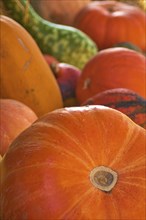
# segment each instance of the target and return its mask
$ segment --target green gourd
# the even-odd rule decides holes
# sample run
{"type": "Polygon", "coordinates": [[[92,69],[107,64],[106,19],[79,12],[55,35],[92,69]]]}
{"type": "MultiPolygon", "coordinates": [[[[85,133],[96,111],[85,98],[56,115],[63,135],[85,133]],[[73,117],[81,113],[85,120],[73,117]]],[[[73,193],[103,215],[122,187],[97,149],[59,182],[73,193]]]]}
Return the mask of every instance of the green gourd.
{"type": "Polygon", "coordinates": [[[28,0],[3,0],[4,5],[9,14],[9,16],[21,24],[32,36],[38,45],[42,53],[51,55],[58,59],[59,61],[71,64],[81,69],[82,69],[88,60],[97,53],[98,49],[94,42],[85,34],[81,31],[73,27],[57,24],[48,21],[44,19],[38,15],[30,4],[28,0]]]}

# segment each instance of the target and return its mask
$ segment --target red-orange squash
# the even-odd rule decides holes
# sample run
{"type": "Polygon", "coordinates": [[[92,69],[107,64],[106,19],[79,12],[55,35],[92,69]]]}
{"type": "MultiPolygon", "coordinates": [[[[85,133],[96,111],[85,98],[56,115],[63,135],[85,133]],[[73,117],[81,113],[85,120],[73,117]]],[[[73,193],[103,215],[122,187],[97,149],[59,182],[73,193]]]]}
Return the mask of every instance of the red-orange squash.
{"type": "Polygon", "coordinates": [[[145,192],[146,188],[145,182],[146,180],[146,150],[145,148],[146,134],[144,129],[137,125],[124,114],[119,111],[107,107],[94,105],[86,107],[70,107],[53,111],[43,117],[37,121],[20,135],[10,147],[8,152],[1,161],[1,218],[5,220],[18,220],[22,219],[29,220],[38,220],[42,219],[49,220],[78,220],[76,219],[85,220],[118,220],[142,220],[145,218],[146,196],[145,192]]]}
{"type": "Polygon", "coordinates": [[[110,89],[97,94],[90,98],[85,101],[82,105],[102,105],[113,108],[120,111],[125,114],[133,120],[134,122],[143,127],[146,128],[146,100],[144,99],[136,93],[128,89],[118,88],[114,89],[110,89]]]}
{"type": "Polygon", "coordinates": [[[34,111],[26,105],[21,102],[11,99],[0,99],[0,155],[4,155],[8,149],[13,140],[24,130],[28,127],[36,120],[37,120],[37,117],[34,111]]]}
{"type": "Polygon", "coordinates": [[[144,98],[146,98],[146,87],[145,89],[146,81],[146,57],[138,52],[126,48],[119,47],[113,48],[105,49],[101,51],[86,63],[79,78],[76,89],[76,95],[79,103],[82,103],[92,96],[109,89],[120,88],[126,88],[132,90],[137,93],[144,98]]]}
{"type": "Polygon", "coordinates": [[[146,19],[146,15],[144,11],[137,6],[133,6],[122,2],[114,1],[97,1],[88,3],[88,5],[84,6],[82,10],[80,10],[74,20],[74,26],[78,28],[90,36],[97,44],[99,49],[102,49],[112,47],[114,44],[122,42],[130,42],[134,44],[140,48],[144,51],[146,51],[145,23],[146,19]]]}

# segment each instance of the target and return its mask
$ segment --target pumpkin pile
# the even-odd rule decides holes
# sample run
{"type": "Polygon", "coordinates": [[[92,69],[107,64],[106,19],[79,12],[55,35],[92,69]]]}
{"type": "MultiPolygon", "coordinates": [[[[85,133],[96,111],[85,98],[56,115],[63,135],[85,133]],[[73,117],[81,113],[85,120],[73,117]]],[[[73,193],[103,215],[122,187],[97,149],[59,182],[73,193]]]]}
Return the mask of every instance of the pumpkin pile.
{"type": "Polygon", "coordinates": [[[1,178],[0,187],[0,219],[5,220],[111,220],[144,220],[146,215],[145,209],[146,205],[146,147],[146,56],[145,22],[146,18],[143,0],[134,4],[130,1],[98,0],[75,0],[45,1],[23,0],[2,0],[0,4],[2,8],[0,17],[1,37],[0,57],[1,61],[0,86],[0,174],[1,178]]]}

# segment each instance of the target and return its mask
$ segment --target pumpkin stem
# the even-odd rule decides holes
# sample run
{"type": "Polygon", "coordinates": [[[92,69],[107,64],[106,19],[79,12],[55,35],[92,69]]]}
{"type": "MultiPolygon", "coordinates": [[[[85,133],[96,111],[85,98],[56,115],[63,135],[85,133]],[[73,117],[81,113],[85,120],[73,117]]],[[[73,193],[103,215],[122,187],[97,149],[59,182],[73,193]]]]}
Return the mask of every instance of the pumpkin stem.
{"type": "Polygon", "coordinates": [[[90,180],[93,185],[97,188],[105,192],[110,192],[113,188],[117,182],[118,176],[116,172],[111,169],[107,167],[101,166],[97,167],[95,167],[90,173],[90,180]]]}

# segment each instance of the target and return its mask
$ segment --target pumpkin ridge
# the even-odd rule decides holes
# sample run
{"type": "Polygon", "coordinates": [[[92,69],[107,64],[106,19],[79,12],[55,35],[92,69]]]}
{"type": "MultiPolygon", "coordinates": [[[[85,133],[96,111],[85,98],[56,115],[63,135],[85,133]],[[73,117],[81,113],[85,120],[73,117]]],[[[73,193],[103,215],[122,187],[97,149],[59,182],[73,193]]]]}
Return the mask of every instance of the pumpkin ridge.
{"type": "Polygon", "coordinates": [[[115,158],[111,162],[109,166],[109,167],[113,167],[113,165],[114,165],[120,161],[124,155],[125,154],[129,151],[132,146],[133,142],[137,139],[138,133],[137,131],[135,135],[133,138],[133,134],[135,130],[133,127],[133,129],[129,129],[129,131],[127,133],[127,137],[124,138],[126,138],[123,142],[121,148],[118,149],[120,150],[116,153],[115,158]],[[125,153],[125,149],[126,147],[126,151],[125,153]],[[128,147],[125,146],[129,145],[128,146],[128,147]]]}
{"type": "MultiPolygon", "coordinates": [[[[113,205],[115,213],[115,217],[113,218],[117,219],[121,219],[119,209],[120,211],[120,207],[119,207],[117,202],[116,201],[116,197],[115,199],[113,194],[110,196],[111,202],[113,205]]],[[[107,218],[108,220],[108,215],[107,218]]],[[[107,213],[108,213],[108,212],[107,211],[107,213]]]]}
{"type": "Polygon", "coordinates": [[[127,179],[134,179],[138,180],[136,179],[140,180],[145,181],[145,178],[136,176],[133,177],[133,176],[128,177],[130,176],[124,178],[127,179]]]}
{"type": "MultiPolygon", "coordinates": [[[[137,198],[135,195],[134,197],[132,193],[129,193],[129,195],[127,189],[125,189],[125,186],[123,189],[122,184],[120,188],[118,186],[116,189],[116,194],[113,195],[116,195],[117,193],[118,197],[119,198],[123,198],[123,197],[127,198],[127,193],[129,198],[130,197],[133,202],[133,199],[136,203],[137,202],[137,198]]],[[[120,216],[120,212],[121,208],[119,208],[119,214],[120,216]]],[[[120,182],[121,182],[119,179],[119,184],[120,186],[120,182]]],[[[117,219],[121,219],[123,218],[119,218],[117,219]]],[[[136,220],[138,219],[133,218],[136,220]]],[[[118,199],[115,200],[118,201],[118,199]]]]}
{"type": "Polygon", "coordinates": [[[67,215],[71,212],[73,208],[79,204],[80,202],[84,200],[84,198],[94,191],[95,191],[94,187],[93,189],[92,186],[86,191],[85,192],[82,196],[79,196],[77,201],[72,204],[73,205],[69,207],[68,210],[67,210],[57,218],[60,219],[65,219],[66,215],[67,215]]]}
{"type": "Polygon", "coordinates": [[[39,166],[39,167],[42,166],[49,165],[49,168],[55,169],[53,168],[57,169],[60,168],[58,169],[69,170],[73,172],[81,173],[84,174],[82,173],[87,173],[87,172],[83,170],[73,169],[69,169],[68,167],[64,167],[62,166],[61,168],[60,163],[57,168],[57,164],[54,163],[53,165],[48,162],[46,163],[38,163],[37,161],[37,164],[30,165],[24,166],[23,167],[14,169],[10,172],[9,172],[5,178],[5,180],[10,177],[12,173],[13,174],[16,172],[20,172],[18,171],[24,170],[28,168],[31,168],[39,166]]]}
{"type": "Polygon", "coordinates": [[[8,179],[10,175],[11,176],[13,174],[22,170],[24,170],[28,168],[36,167],[39,166],[37,167],[42,166],[50,163],[44,163],[40,164],[42,163],[38,163],[36,164],[24,166],[23,167],[14,169],[10,172],[9,172],[5,178],[6,181],[7,177],[8,179]]]}
{"type": "Polygon", "coordinates": [[[142,169],[143,169],[145,165],[145,155],[142,156],[138,159],[132,162],[130,165],[126,166],[123,168],[119,170],[119,174],[123,174],[123,173],[127,172],[131,171],[130,172],[134,171],[133,172],[137,170],[139,170],[139,165],[141,170],[142,169]],[[143,163],[143,167],[142,165],[143,163]]]}
{"type": "Polygon", "coordinates": [[[56,145],[55,150],[60,150],[66,154],[66,155],[70,157],[70,156],[79,162],[83,165],[84,165],[84,167],[88,170],[91,168],[89,167],[88,166],[86,162],[84,162],[84,160],[80,158],[80,157],[76,155],[72,152],[71,151],[66,149],[67,148],[61,148],[59,145],[58,147],[56,143],[56,145]]]}
{"type": "Polygon", "coordinates": [[[145,165],[141,166],[140,164],[140,167],[135,168],[134,166],[130,166],[126,169],[125,167],[125,169],[121,169],[119,172],[119,174],[124,174],[130,172],[138,171],[144,169],[145,169],[145,165]]]}
{"type": "MultiPolygon", "coordinates": [[[[122,188],[119,189],[118,187],[117,192],[119,195],[120,198],[121,194],[125,195],[123,196],[126,197],[127,197],[127,191],[125,190],[120,189],[122,188]]],[[[129,194],[128,196],[132,198],[130,199],[137,201],[136,199],[133,195],[129,194]]]]}
{"type": "MultiPolygon", "coordinates": [[[[76,156],[75,154],[70,152],[70,151],[63,148],[63,149],[59,147],[55,147],[55,150],[59,150],[61,149],[63,151],[68,155],[72,157],[83,165],[84,165],[84,167],[88,170],[92,169],[86,165],[88,164],[84,162],[81,158],[76,156]]],[[[24,166],[20,168],[16,168],[14,169],[10,172],[8,174],[6,177],[6,178],[10,175],[12,174],[10,173],[14,173],[22,169],[23,170],[26,168],[36,167],[42,165],[42,166],[48,164],[49,166],[49,163],[41,163],[37,162],[37,164],[30,165],[24,166]]],[[[48,148],[47,146],[44,148],[48,148]]],[[[49,145],[51,145],[51,142],[50,143],[49,145]]],[[[83,169],[82,174],[84,171],[83,169]]],[[[53,146],[54,144],[54,143],[52,144],[53,146]]]]}
{"type": "Polygon", "coordinates": [[[137,184],[142,185],[146,187],[145,182],[145,178],[137,176],[124,176],[123,180],[119,180],[119,182],[125,182],[126,183],[127,181],[127,184],[132,184],[130,183],[135,184],[133,183],[137,184]]]}
{"type": "MultiPolygon", "coordinates": [[[[91,164],[92,166],[96,166],[92,158],[89,154],[85,149],[80,147],[81,145],[80,141],[79,143],[76,137],[74,136],[73,135],[70,131],[65,128],[67,127],[61,126],[59,125],[61,124],[57,124],[55,130],[57,127],[57,130],[61,130],[59,131],[63,132],[64,135],[66,135],[66,137],[70,139],[70,140],[76,144],[76,147],[77,145],[79,149],[83,152],[85,152],[83,153],[87,156],[86,157],[91,164]]],[[[50,123],[50,125],[54,128],[55,126],[50,123]]],[[[89,166],[88,169],[90,169],[89,166]]],[[[48,122],[47,124],[49,124],[48,122]]]]}
{"type": "MultiPolygon", "coordinates": [[[[58,131],[60,127],[60,131],[62,131],[65,135],[71,139],[71,141],[75,143],[77,147],[78,146],[83,153],[84,151],[84,153],[86,157],[93,167],[97,166],[96,165],[96,164],[93,160],[89,153],[83,147],[81,149],[81,144],[78,139],[79,138],[77,138],[71,133],[69,129],[65,129],[67,128],[63,126],[59,123],[57,123],[56,127],[58,131]]],[[[79,122],[78,117],[77,117],[71,113],[69,112],[66,114],[71,114],[69,115],[73,117],[72,118],[77,127],[79,126],[79,122]]],[[[48,127],[49,123],[53,128],[55,125],[51,125],[53,124],[47,122],[46,124],[48,127]]],[[[89,144],[88,142],[87,144],[89,144]]]]}
{"type": "Polygon", "coordinates": [[[143,186],[142,186],[141,182],[140,184],[126,181],[119,180],[120,183],[124,184],[128,184],[128,185],[142,188],[146,189],[146,187],[145,182],[143,186]]]}
{"type": "MultiPolygon", "coordinates": [[[[71,137],[74,135],[70,133],[72,132],[69,132],[69,130],[65,130],[67,129],[63,126],[60,126],[59,123],[56,125],[46,122],[48,123],[40,122],[39,121],[39,125],[37,122],[37,125],[38,127],[43,125],[44,127],[44,125],[49,128],[54,128],[54,130],[62,131],[61,132],[61,133],[71,140],[71,141],[75,143],[77,147],[78,146],[81,145],[81,144],[75,141],[75,137],[71,137]]],[[[54,147],[55,145],[55,150],[61,150],[65,152],[66,154],[66,155],[70,156],[79,161],[86,167],[86,169],[90,170],[91,168],[86,165],[89,163],[84,162],[80,157],[71,152],[71,149],[69,150],[65,148],[60,148],[60,146],[57,146],[58,144],[51,143],[51,139],[49,145],[49,146],[54,147]]],[[[89,155],[87,151],[86,152],[83,148],[79,148],[86,154],[84,155],[89,156],[90,162],[92,162],[92,166],[95,166],[95,164],[94,164],[92,159],[89,155]]],[[[15,148],[16,151],[17,147],[17,145],[15,148]]],[[[48,146],[45,147],[48,148],[48,146]]]]}

